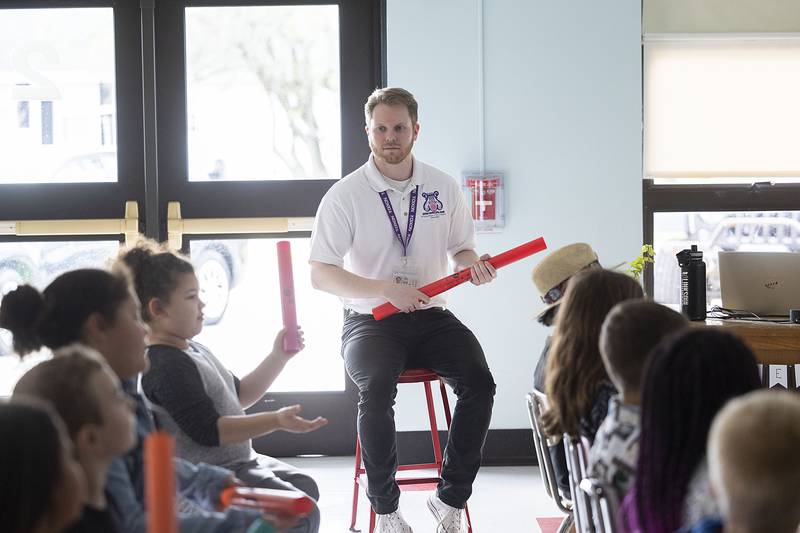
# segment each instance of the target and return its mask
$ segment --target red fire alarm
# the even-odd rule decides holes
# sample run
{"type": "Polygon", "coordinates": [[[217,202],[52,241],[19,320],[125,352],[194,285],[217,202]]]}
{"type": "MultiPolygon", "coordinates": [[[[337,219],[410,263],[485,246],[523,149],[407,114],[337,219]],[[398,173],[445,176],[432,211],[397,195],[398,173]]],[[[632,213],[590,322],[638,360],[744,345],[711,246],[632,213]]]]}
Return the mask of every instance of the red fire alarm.
{"type": "Polygon", "coordinates": [[[464,189],[473,219],[475,223],[476,231],[481,232],[497,232],[502,230],[505,222],[503,185],[502,173],[495,172],[483,174],[471,173],[464,173],[464,189]]]}

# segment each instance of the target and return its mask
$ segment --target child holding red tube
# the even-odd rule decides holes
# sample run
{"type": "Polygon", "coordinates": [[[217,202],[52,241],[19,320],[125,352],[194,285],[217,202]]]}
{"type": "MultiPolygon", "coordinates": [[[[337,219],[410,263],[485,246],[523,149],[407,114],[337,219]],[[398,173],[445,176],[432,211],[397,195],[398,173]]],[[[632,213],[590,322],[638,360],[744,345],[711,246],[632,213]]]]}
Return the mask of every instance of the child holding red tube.
{"type": "MultiPolygon", "coordinates": [[[[208,349],[192,340],[202,329],[203,317],[197,278],[189,261],[171,252],[160,249],[155,242],[145,241],[122,253],[121,260],[133,271],[135,288],[142,305],[142,316],[150,328],[148,352],[152,369],[142,378],[142,387],[160,425],[176,436],[176,454],[193,462],[204,462],[231,469],[246,485],[281,490],[299,490],[317,501],[319,494],[317,486],[311,477],[278,460],[255,453],[251,444],[252,438],[278,430],[302,433],[313,431],[328,423],[322,417],[310,420],[299,417],[300,405],[285,407],[276,411],[245,414],[244,410],[259,400],[295,353],[286,351],[283,346],[284,330],[277,335],[271,352],[252,372],[240,380],[224,367],[208,349]]],[[[315,504],[313,512],[299,521],[292,531],[319,531],[319,511],[315,504]]],[[[300,346],[302,350],[302,330],[299,330],[300,346]]]]}

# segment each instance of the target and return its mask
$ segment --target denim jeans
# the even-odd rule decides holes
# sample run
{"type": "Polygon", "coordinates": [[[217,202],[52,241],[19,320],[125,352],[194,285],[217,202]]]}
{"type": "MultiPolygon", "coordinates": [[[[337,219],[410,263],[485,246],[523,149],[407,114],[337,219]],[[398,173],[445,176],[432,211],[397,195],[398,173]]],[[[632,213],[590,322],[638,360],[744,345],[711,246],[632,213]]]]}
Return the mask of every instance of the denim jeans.
{"type": "Polygon", "coordinates": [[[377,322],[371,316],[345,311],[342,351],[348,374],[359,390],[358,431],[368,483],[367,494],[377,514],[386,514],[397,510],[400,491],[395,479],[397,468],[397,451],[393,408],[398,377],[406,368],[428,368],[440,375],[453,389],[458,399],[454,411],[448,440],[444,453],[442,474],[438,489],[439,499],[451,506],[463,509],[472,491],[472,484],[480,466],[483,446],[491,418],[495,386],[482,349],[472,332],[447,310],[434,308],[409,313],[400,313],[377,322]]]}

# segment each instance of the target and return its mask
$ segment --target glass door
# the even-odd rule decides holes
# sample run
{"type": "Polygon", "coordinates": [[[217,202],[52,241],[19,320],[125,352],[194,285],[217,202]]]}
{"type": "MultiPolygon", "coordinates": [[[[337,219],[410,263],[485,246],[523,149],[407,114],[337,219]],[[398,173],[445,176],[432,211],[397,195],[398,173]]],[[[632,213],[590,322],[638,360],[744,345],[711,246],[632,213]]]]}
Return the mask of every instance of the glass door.
{"type": "MultiPolygon", "coordinates": [[[[271,455],[353,453],[356,395],[345,374],[340,354],[341,306],[336,298],[310,289],[307,261],[309,232],[319,201],[337,179],[361,165],[369,153],[363,132],[363,101],[381,81],[383,1],[362,0],[228,1],[185,0],[8,0],[0,5],[0,274],[0,290],[7,291],[25,281],[43,287],[61,271],[102,263],[115,253],[119,243],[141,234],[171,243],[193,257],[207,302],[207,325],[200,338],[236,373],[245,373],[267,353],[280,326],[274,241],[291,240],[299,319],[306,332],[307,349],[297,355],[257,410],[301,402],[308,416],[325,415],[332,424],[310,435],[271,434],[264,450],[271,455]]],[[[0,357],[0,372],[12,388],[15,380],[6,368],[15,358],[0,357]]]]}
{"type": "Polygon", "coordinates": [[[284,453],[333,454],[352,453],[355,438],[356,392],[346,376],[340,352],[342,312],[338,298],[312,290],[307,260],[310,231],[319,201],[336,180],[363,164],[369,154],[363,131],[363,101],[380,82],[378,65],[379,3],[364,0],[332,2],[224,2],[195,1],[158,3],[155,14],[157,124],[159,144],[158,166],[160,209],[167,212],[167,233],[173,246],[192,254],[206,303],[206,324],[199,338],[238,376],[249,371],[267,354],[281,325],[275,242],[284,239],[291,241],[298,320],[305,332],[306,349],[295,356],[255,411],[300,403],[307,417],[326,416],[331,424],[309,436],[275,432],[256,444],[272,455],[284,453]]]}

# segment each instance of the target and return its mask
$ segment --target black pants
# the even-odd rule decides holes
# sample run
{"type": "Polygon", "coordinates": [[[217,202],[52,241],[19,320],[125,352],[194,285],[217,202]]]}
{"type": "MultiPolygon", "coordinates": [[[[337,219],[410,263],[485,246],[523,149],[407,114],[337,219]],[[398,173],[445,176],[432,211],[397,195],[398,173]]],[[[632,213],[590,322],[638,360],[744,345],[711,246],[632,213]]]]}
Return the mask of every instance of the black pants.
{"type": "Polygon", "coordinates": [[[400,491],[395,479],[397,468],[397,451],[393,408],[398,377],[406,368],[428,368],[439,374],[453,389],[458,398],[444,455],[441,481],[438,488],[439,498],[452,507],[463,508],[472,492],[472,484],[480,466],[482,449],[491,418],[495,385],[482,350],[475,336],[451,312],[436,308],[406,314],[400,313],[378,322],[372,316],[346,312],[343,330],[343,354],[348,374],[359,389],[358,431],[368,482],[367,494],[375,511],[380,514],[392,513],[398,507],[400,491]]]}

